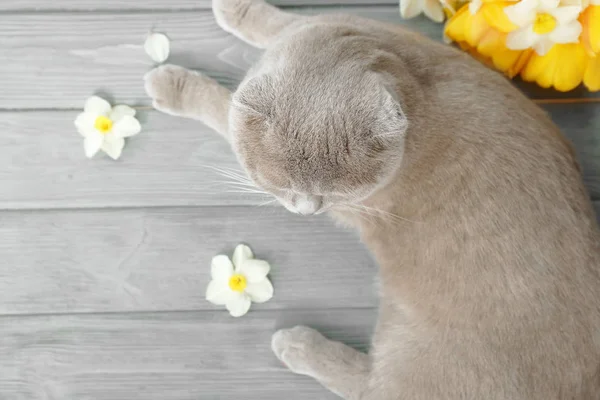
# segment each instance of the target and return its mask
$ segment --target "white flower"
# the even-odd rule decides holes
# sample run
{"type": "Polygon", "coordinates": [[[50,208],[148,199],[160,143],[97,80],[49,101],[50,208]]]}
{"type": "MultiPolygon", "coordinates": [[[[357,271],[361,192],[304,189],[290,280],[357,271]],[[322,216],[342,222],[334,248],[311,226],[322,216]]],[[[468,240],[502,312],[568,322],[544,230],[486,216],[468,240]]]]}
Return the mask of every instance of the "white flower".
{"type": "Polygon", "coordinates": [[[444,22],[445,16],[441,3],[437,0],[400,0],[400,13],[403,18],[408,19],[415,17],[423,12],[427,17],[436,22],[444,22]]]}
{"type": "Polygon", "coordinates": [[[270,265],[265,261],[254,259],[251,249],[247,246],[241,244],[236,247],[233,256],[233,263],[226,255],[217,255],[212,259],[211,268],[212,281],[208,285],[206,292],[206,299],[216,305],[225,305],[232,316],[237,317],[245,315],[248,311],[252,302],[262,303],[271,299],[273,295],[273,287],[267,276],[270,270],[270,265]]]}
{"type": "Polygon", "coordinates": [[[163,34],[159,33],[151,33],[147,38],[144,45],[145,50],[152,60],[158,63],[162,63],[167,59],[169,55],[170,49],[169,39],[163,34]]]}
{"type": "Polygon", "coordinates": [[[508,48],[514,50],[522,50],[533,48],[540,55],[544,55],[557,43],[577,43],[583,28],[577,19],[582,10],[582,6],[560,6],[560,0],[524,0],[514,5],[506,7],[504,10],[510,21],[519,28],[508,34],[506,42],[508,48]]]}
{"type": "Polygon", "coordinates": [[[85,153],[88,158],[92,157],[101,149],[112,158],[116,160],[120,157],[125,142],[124,138],[140,133],[141,127],[135,116],[136,111],[132,108],[126,105],[120,105],[113,107],[105,100],[97,96],[93,96],[87,99],[84,108],[84,112],[78,115],[75,121],[75,125],[80,134],[84,137],[84,145],[85,153]]]}

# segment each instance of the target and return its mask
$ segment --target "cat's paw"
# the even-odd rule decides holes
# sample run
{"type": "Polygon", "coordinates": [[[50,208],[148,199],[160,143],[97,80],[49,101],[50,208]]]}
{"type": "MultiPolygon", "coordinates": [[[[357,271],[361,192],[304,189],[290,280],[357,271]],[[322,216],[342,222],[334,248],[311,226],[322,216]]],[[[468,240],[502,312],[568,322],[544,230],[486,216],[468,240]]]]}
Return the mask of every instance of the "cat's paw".
{"type": "Polygon", "coordinates": [[[217,22],[222,29],[230,33],[234,33],[247,13],[249,8],[255,3],[263,1],[261,0],[212,0],[212,8],[217,22]]]}
{"type": "Polygon", "coordinates": [[[148,96],[152,99],[154,108],[165,113],[178,116],[184,116],[184,91],[186,87],[186,83],[194,72],[188,70],[182,67],[171,65],[162,65],[150,71],[144,76],[145,90],[148,96]]]}
{"type": "Polygon", "coordinates": [[[311,328],[303,326],[297,326],[290,329],[283,329],[278,331],[273,335],[271,345],[274,353],[290,370],[298,374],[309,375],[313,376],[313,367],[320,357],[322,351],[327,351],[326,347],[329,342],[326,338],[317,331],[311,328]]]}

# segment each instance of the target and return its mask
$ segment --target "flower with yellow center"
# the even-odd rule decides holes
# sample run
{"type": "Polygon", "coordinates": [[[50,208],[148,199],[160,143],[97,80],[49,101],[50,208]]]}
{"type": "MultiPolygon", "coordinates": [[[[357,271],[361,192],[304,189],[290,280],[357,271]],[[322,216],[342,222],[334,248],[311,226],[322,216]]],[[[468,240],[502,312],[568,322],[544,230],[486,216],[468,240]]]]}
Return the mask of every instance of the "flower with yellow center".
{"type": "Polygon", "coordinates": [[[240,244],[236,248],[233,255],[233,261],[224,255],[215,256],[212,260],[211,267],[211,274],[212,280],[209,284],[206,291],[206,299],[216,305],[225,305],[232,316],[237,317],[245,315],[248,311],[252,302],[262,303],[271,299],[273,295],[273,287],[267,276],[270,270],[270,265],[265,261],[255,259],[251,250],[248,246],[240,244]]]}
{"type": "Polygon", "coordinates": [[[510,21],[518,28],[507,35],[506,46],[511,50],[524,50],[532,47],[540,56],[546,55],[555,44],[577,43],[582,30],[582,24],[577,20],[582,10],[581,6],[560,6],[560,0],[523,0],[513,5],[503,9],[510,21]]]}
{"type": "Polygon", "coordinates": [[[92,157],[101,149],[113,159],[118,159],[120,156],[125,143],[125,138],[140,133],[141,127],[135,116],[136,111],[131,107],[124,105],[120,105],[113,107],[105,100],[97,96],[92,96],[86,100],[83,112],[78,115],[75,121],[75,125],[80,134],[84,137],[84,149],[87,157],[92,157]]]}

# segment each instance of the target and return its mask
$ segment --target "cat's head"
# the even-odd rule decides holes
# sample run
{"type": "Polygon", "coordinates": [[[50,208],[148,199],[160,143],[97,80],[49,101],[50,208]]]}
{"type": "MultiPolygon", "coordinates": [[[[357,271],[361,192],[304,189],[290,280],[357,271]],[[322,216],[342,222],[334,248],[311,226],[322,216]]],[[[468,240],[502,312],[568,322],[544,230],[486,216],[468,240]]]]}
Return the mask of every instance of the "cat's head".
{"type": "Polygon", "coordinates": [[[357,204],[388,182],[400,165],[404,146],[404,138],[408,123],[395,92],[379,74],[341,68],[326,75],[306,73],[285,76],[269,74],[260,75],[247,79],[233,96],[230,112],[230,128],[234,150],[248,175],[258,187],[271,194],[291,212],[307,215],[321,212],[338,205],[357,204]]]}

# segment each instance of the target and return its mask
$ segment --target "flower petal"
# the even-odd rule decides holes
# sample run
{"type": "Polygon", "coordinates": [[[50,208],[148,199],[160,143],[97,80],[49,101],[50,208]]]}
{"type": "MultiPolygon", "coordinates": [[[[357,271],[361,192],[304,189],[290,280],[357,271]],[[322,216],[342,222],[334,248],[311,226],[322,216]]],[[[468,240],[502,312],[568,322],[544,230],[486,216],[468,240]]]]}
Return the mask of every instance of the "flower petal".
{"type": "Polygon", "coordinates": [[[113,122],[117,122],[118,121],[125,116],[131,116],[131,117],[135,116],[136,112],[136,110],[131,107],[127,105],[118,105],[114,107],[113,107],[111,113],[110,111],[109,117],[113,122]]]}
{"type": "Polygon", "coordinates": [[[465,31],[464,33],[466,42],[472,47],[476,47],[478,43],[485,34],[490,28],[489,24],[485,20],[483,13],[478,13],[469,17],[470,23],[465,26],[465,31]]]}
{"type": "Polygon", "coordinates": [[[508,33],[506,40],[506,45],[508,49],[515,50],[524,50],[529,48],[533,46],[537,41],[539,37],[538,35],[534,33],[531,26],[530,26],[508,33]]]}
{"type": "Polygon", "coordinates": [[[92,96],[87,99],[84,108],[84,112],[91,113],[96,115],[107,115],[111,110],[111,105],[105,100],[97,96],[92,96]]]}
{"type": "Polygon", "coordinates": [[[251,259],[255,258],[252,251],[247,245],[241,244],[235,248],[232,259],[234,265],[236,270],[239,271],[241,266],[245,260],[251,259]]]}
{"type": "Polygon", "coordinates": [[[169,40],[164,34],[160,33],[151,33],[147,38],[144,45],[144,49],[153,61],[160,63],[164,62],[168,58],[170,50],[170,45],[169,40]]]}
{"type": "Polygon", "coordinates": [[[273,297],[274,290],[272,285],[269,279],[265,278],[265,279],[259,282],[253,283],[248,284],[245,290],[252,302],[259,303],[263,303],[269,300],[273,297]]]}
{"type": "Polygon", "coordinates": [[[230,279],[233,274],[234,270],[233,265],[229,258],[225,255],[218,255],[213,257],[211,263],[211,276],[213,280],[222,281],[226,282],[230,279]]]}
{"type": "Polygon", "coordinates": [[[86,136],[84,140],[84,145],[85,155],[89,158],[93,157],[100,149],[103,144],[104,138],[101,134],[97,133],[93,133],[86,136]]]}
{"type": "Polygon", "coordinates": [[[521,76],[525,81],[535,82],[540,86],[544,88],[548,88],[552,86],[554,77],[554,73],[556,69],[556,65],[558,61],[557,56],[557,45],[552,48],[546,55],[541,56],[534,52],[526,66],[522,69],[521,76]]]}
{"type": "Polygon", "coordinates": [[[234,294],[227,300],[226,307],[230,313],[234,317],[240,317],[246,314],[250,308],[251,302],[250,297],[244,293],[232,292],[234,294]]]}
{"type": "Polygon", "coordinates": [[[535,10],[537,5],[535,0],[531,1],[527,0],[524,0],[514,5],[505,7],[504,11],[510,21],[515,25],[519,27],[523,27],[529,25],[535,20],[536,14],[535,10]]]}
{"type": "Polygon", "coordinates": [[[574,89],[582,83],[588,64],[588,58],[584,48],[579,42],[575,44],[557,44],[558,56],[559,61],[557,64],[553,83],[556,90],[566,92],[574,89]],[[564,62],[565,60],[569,60],[569,62],[564,62]]]}
{"type": "Polygon", "coordinates": [[[123,138],[132,136],[138,134],[141,130],[141,126],[138,120],[132,116],[126,115],[113,124],[112,130],[117,137],[123,138]]]}
{"type": "Polygon", "coordinates": [[[584,83],[590,91],[600,91],[600,55],[595,58],[589,59],[589,63],[588,63],[584,77],[584,83]]]}
{"type": "Polygon", "coordinates": [[[102,150],[114,160],[117,160],[120,156],[124,147],[124,139],[116,136],[112,133],[107,133],[109,134],[104,135],[104,140],[102,144],[102,150]]]}
{"type": "Polygon", "coordinates": [[[556,43],[562,43],[560,44],[571,43],[576,43],[579,41],[579,37],[582,31],[582,25],[577,21],[564,25],[560,25],[548,34],[549,39],[556,43]]]}
{"type": "Polygon", "coordinates": [[[481,9],[482,5],[482,0],[472,0],[469,4],[469,12],[473,15],[475,14],[481,9]]]}
{"type": "Polygon", "coordinates": [[[436,22],[440,23],[444,21],[445,15],[441,3],[437,0],[424,0],[424,6],[423,10],[426,16],[430,19],[436,22]]]}
{"type": "Polygon", "coordinates": [[[94,127],[94,124],[96,119],[96,115],[92,114],[93,113],[82,112],[75,119],[74,123],[79,133],[84,137],[93,133],[97,133],[94,127]]]}
{"type": "Polygon", "coordinates": [[[518,28],[515,24],[511,22],[504,10],[506,6],[507,2],[494,2],[492,3],[486,3],[481,10],[484,17],[487,23],[491,26],[495,28],[504,33],[512,32],[518,28]]]}
{"type": "Polygon", "coordinates": [[[246,259],[239,267],[238,271],[246,277],[249,283],[259,282],[266,277],[270,270],[270,265],[266,261],[260,260],[250,259],[246,259]]]}
{"type": "Polygon", "coordinates": [[[408,19],[414,18],[422,12],[421,0],[400,0],[400,13],[403,18],[408,19]]]}
{"type": "Polygon", "coordinates": [[[467,7],[462,7],[446,22],[444,30],[444,35],[450,39],[456,42],[461,42],[465,41],[465,31],[467,26],[470,21],[470,14],[467,7]]]}
{"type": "Polygon", "coordinates": [[[559,7],[555,9],[549,10],[548,13],[554,17],[558,23],[559,27],[561,25],[568,24],[577,20],[583,9],[579,6],[562,6],[564,7],[559,7]]]}
{"type": "Polygon", "coordinates": [[[542,8],[548,11],[550,11],[557,8],[559,5],[561,0],[538,0],[542,8]]]}
{"type": "Polygon", "coordinates": [[[207,287],[205,296],[206,300],[216,305],[223,305],[227,304],[230,299],[234,296],[233,291],[229,287],[226,281],[222,281],[212,280],[207,287]]]}
{"type": "Polygon", "coordinates": [[[533,47],[538,54],[542,56],[548,53],[555,43],[547,38],[543,38],[533,45],[533,47]]]}
{"type": "Polygon", "coordinates": [[[600,21],[600,6],[590,6],[581,14],[580,21],[584,29],[581,39],[587,50],[589,55],[594,58],[600,55],[600,23],[595,21],[600,21]]]}

